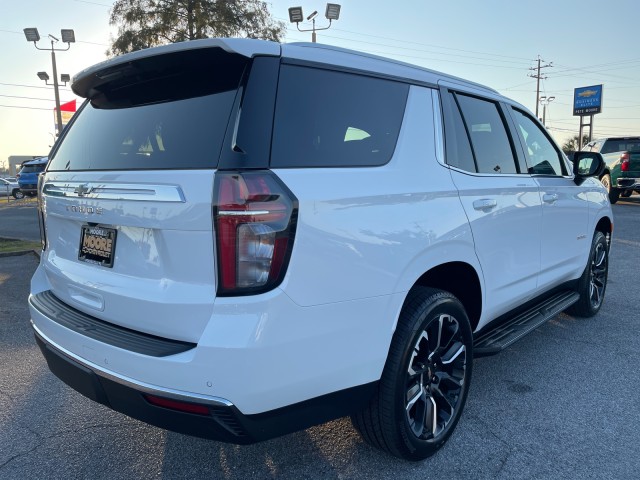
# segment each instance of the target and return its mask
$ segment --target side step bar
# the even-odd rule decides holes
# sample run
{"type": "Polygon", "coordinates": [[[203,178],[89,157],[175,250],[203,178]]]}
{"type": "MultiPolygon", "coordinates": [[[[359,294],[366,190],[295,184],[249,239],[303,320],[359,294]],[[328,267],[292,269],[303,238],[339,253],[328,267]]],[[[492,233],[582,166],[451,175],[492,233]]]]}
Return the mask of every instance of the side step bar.
{"type": "Polygon", "coordinates": [[[579,294],[574,291],[562,291],[548,298],[536,305],[513,317],[508,319],[487,331],[483,331],[474,341],[474,357],[494,355],[505,349],[555,316],[579,300],[579,294]]]}

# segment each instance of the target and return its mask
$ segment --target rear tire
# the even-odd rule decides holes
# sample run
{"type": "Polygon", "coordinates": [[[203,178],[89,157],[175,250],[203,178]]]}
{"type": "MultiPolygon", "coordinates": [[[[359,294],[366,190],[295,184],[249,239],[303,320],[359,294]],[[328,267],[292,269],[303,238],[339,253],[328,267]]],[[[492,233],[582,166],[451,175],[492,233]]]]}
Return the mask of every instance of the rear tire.
{"type": "Polygon", "coordinates": [[[471,379],[473,352],[472,333],[469,320],[461,303],[450,293],[428,288],[418,288],[411,292],[402,310],[378,388],[368,406],[363,410],[351,416],[353,425],[367,443],[400,458],[416,461],[429,457],[445,444],[455,428],[465,404],[471,379]]]}
{"type": "Polygon", "coordinates": [[[580,300],[566,310],[567,313],[581,317],[591,317],[598,313],[603,303],[606,290],[608,275],[608,255],[609,251],[606,239],[602,232],[596,231],[594,235],[588,261],[584,271],[578,282],[578,287],[577,291],[580,295],[580,300]]]}

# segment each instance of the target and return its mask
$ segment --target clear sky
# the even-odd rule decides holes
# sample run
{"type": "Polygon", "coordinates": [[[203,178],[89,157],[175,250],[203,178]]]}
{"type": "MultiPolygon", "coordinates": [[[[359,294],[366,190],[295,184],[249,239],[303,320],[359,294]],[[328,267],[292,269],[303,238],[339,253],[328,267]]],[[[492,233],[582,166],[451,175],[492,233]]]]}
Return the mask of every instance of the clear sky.
{"type": "MultiPolygon", "coordinates": [[[[318,32],[318,41],[386,56],[463,77],[489,86],[535,110],[535,79],[528,77],[539,55],[550,67],[543,70],[546,79],[541,82],[542,95],[556,97],[546,110],[547,125],[559,143],[578,132],[579,118],[572,116],[573,88],[603,84],[603,112],[594,118],[594,136],[640,135],[640,41],[637,37],[640,3],[636,0],[549,0],[527,1],[500,0],[436,2],[421,0],[393,1],[363,0],[336,0],[342,4],[341,16],[329,30],[318,32]]],[[[24,27],[37,27],[44,40],[49,33],[59,37],[61,28],[75,29],[76,42],[69,51],[57,53],[58,72],[73,75],[84,68],[105,59],[111,36],[115,33],[108,20],[112,0],[0,0],[0,165],[6,162],[8,156],[47,154],[53,141],[54,125],[54,92],[35,75],[39,70],[52,74],[50,52],[37,50],[25,38],[22,31],[24,27]]],[[[303,6],[305,16],[315,10],[319,11],[317,26],[324,26],[325,3],[318,0],[275,0],[270,2],[272,14],[279,19],[288,20],[288,6],[303,6]]],[[[311,33],[299,33],[289,21],[286,42],[310,41],[311,33]]],[[[76,96],[67,88],[61,88],[61,102],[73,100],[76,96]]],[[[50,44],[42,39],[38,46],[46,47],[50,44]]]]}

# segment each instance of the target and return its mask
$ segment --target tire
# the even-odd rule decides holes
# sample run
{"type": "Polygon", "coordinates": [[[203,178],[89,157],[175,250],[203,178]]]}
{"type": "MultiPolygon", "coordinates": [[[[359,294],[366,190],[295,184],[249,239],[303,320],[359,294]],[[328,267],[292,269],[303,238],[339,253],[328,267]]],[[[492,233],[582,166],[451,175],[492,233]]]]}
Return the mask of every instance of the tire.
{"type": "Polygon", "coordinates": [[[403,308],[391,344],[388,357],[377,390],[369,404],[365,409],[351,416],[353,425],[367,443],[400,458],[416,461],[429,457],[445,444],[455,428],[465,404],[471,380],[473,352],[473,339],[470,324],[464,308],[457,298],[450,293],[428,288],[419,288],[411,292],[403,308]]]}
{"type": "Polygon", "coordinates": [[[602,176],[600,180],[607,190],[609,198],[611,204],[615,204],[618,200],[621,192],[617,189],[611,187],[611,176],[607,173],[602,176]]]}
{"type": "Polygon", "coordinates": [[[620,194],[621,197],[626,198],[631,196],[633,192],[632,190],[624,190],[626,191],[622,191],[620,194]]]}
{"type": "Polygon", "coordinates": [[[584,271],[578,282],[577,292],[581,295],[579,301],[574,304],[565,311],[570,314],[581,317],[591,317],[598,313],[603,303],[606,290],[608,275],[608,258],[609,250],[605,236],[602,232],[596,231],[594,235],[588,261],[584,271]]]}
{"type": "Polygon", "coordinates": [[[24,193],[18,189],[14,189],[12,192],[12,196],[16,199],[20,199],[24,198],[24,193]]]}

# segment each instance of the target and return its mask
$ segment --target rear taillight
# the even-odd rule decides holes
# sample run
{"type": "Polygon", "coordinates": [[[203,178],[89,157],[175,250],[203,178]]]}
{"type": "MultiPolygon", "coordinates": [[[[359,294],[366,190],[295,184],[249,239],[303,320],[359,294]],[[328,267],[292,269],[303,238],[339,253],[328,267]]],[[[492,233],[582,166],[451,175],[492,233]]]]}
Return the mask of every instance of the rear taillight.
{"type": "Polygon", "coordinates": [[[297,201],[295,197],[274,173],[267,171],[250,171],[246,172],[217,172],[215,177],[214,198],[214,227],[216,232],[218,269],[218,296],[240,295],[265,292],[279,285],[285,275],[294,239],[297,215],[297,201]]]}
{"type": "Polygon", "coordinates": [[[621,166],[621,171],[629,171],[629,169],[630,157],[629,152],[624,152],[620,157],[621,166]]]}

